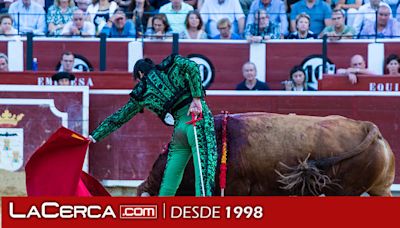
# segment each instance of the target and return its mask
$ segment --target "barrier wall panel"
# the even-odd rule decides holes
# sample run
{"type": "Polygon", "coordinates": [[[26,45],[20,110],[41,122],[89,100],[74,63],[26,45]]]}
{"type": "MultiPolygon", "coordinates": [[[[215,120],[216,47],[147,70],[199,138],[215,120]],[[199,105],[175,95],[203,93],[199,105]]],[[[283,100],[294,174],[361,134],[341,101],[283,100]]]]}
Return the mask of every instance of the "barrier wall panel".
{"type": "Polygon", "coordinates": [[[396,76],[382,75],[384,76],[379,76],[357,75],[357,84],[351,84],[347,76],[335,75],[324,75],[323,79],[319,81],[319,90],[334,91],[375,91],[398,92],[400,89],[400,77],[396,76]]]}
{"type": "MultiPolygon", "coordinates": [[[[64,91],[60,88],[54,88],[54,92],[41,88],[45,91],[33,91],[27,86],[17,86],[21,88],[9,91],[9,86],[2,85],[0,93],[0,114],[7,110],[16,115],[22,113],[25,115],[16,127],[23,128],[24,134],[24,157],[25,162],[40,145],[57,129],[63,125],[81,134],[88,134],[88,122],[84,115],[84,110],[89,107],[84,107],[83,92],[81,88],[75,88],[75,91],[66,91],[64,86],[64,91]]],[[[5,127],[0,125],[0,129],[5,127]]]]}
{"type": "Polygon", "coordinates": [[[0,42],[0,52],[7,54],[8,52],[7,42],[1,41],[0,42]]]}
{"type": "MultiPolygon", "coordinates": [[[[25,176],[24,168],[28,160],[36,149],[41,145],[61,126],[67,127],[81,134],[88,135],[88,97],[89,93],[87,87],[65,87],[25,86],[21,85],[15,86],[9,86],[1,85],[0,88],[0,185],[0,196],[9,195],[26,195],[25,176]],[[9,122],[10,114],[13,121],[9,122]]],[[[88,171],[88,165],[86,161],[83,168],[88,171]]]]}
{"type": "MultiPolygon", "coordinates": [[[[131,89],[134,87],[135,83],[132,78],[132,74],[128,72],[114,72],[110,71],[100,72],[73,72],[76,78],[74,84],[76,86],[89,86],[90,88],[101,89],[131,89]]],[[[40,71],[36,72],[28,71],[23,72],[0,72],[0,84],[23,85],[51,85],[55,84],[52,81],[51,76],[57,72],[53,71],[40,71]]]]}
{"type": "MultiPolygon", "coordinates": [[[[400,120],[400,99],[399,94],[388,94],[377,92],[372,93],[348,92],[270,92],[242,93],[230,91],[214,91],[210,90],[206,99],[213,113],[217,114],[224,110],[234,113],[257,111],[286,114],[291,113],[316,116],[340,115],[358,120],[372,121],[379,127],[383,135],[388,141],[396,155],[396,163],[400,163],[400,143],[397,139],[400,132],[398,124],[400,120]]],[[[106,138],[101,142],[91,146],[90,162],[97,164],[90,169],[94,175],[101,180],[105,179],[118,180],[128,180],[132,179],[139,180],[146,178],[151,167],[164,145],[169,141],[172,129],[164,126],[160,120],[146,110],[143,114],[139,114],[124,126],[106,138]]],[[[119,95],[104,94],[101,90],[93,90],[91,96],[91,105],[90,126],[91,130],[109,114],[113,113],[127,101],[129,91],[118,92],[119,95]]],[[[396,166],[396,183],[400,185],[400,167],[396,166]]]]}

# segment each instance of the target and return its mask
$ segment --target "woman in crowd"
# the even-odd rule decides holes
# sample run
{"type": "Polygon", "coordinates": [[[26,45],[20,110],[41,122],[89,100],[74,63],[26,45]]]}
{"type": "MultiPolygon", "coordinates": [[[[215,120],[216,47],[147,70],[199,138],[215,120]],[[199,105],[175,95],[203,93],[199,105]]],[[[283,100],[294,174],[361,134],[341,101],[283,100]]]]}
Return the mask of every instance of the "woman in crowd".
{"type": "Polygon", "coordinates": [[[17,35],[18,35],[18,31],[14,28],[13,27],[13,20],[11,16],[7,14],[5,14],[0,16],[0,35],[12,36],[17,35]]]}
{"type": "Polygon", "coordinates": [[[72,20],[72,16],[73,12],[77,9],[73,0],[55,0],[53,5],[49,7],[47,14],[47,16],[48,34],[52,36],[59,35],[61,35],[61,33],[66,23],[72,20]]]}
{"type": "Polygon", "coordinates": [[[134,22],[138,37],[142,36],[147,30],[148,27],[151,27],[152,18],[151,11],[152,13],[155,9],[150,5],[149,0],[131,0],[131,1],[128,7],[128,11],[127,16],[132,18],[133,22],[134,22]]]}
{"type": "Polygon", "coordinates": [[[388,75],[393,76],[400,76],[400,71],[399,73],[400,65],[400,60],[399,56],[395,54],[391,54],[386,58],[385,63],[388,74],[388,75]]]}
{"type": "Polygon", "coordinates": [[[183,39],[207,39],[207,34],[203,29],[203,22],[200,13],[196,10],[192,11],[190,11],[187,15],[185,21],[185,30],[180,34],[180,38],[183,39]]]}
{"type": "Polygon", "coordinates": [[[100,32],[110,18],[111,18],[118,6],[116,2],[107,0],[92,0],[92,4],[88,6],[87,11],[89,15],[90,21],[95,24],[96,30],[96,35],[99,35],[100,32]]]}
{"type": "Polygon", "coordinates": [[[295,66],[291,69],[290,73],[290,77],[288,81],[284,81],[285,89],[287,91],[314,91],[316,90],[309,86],[308,86],[304,69],[300,66],[295,66]]]}
{"type": "Polygon", "coordinates": [[[300,13],[302,14],[297,15],[296,20],[296,32],[290,33],[287,39],[317,39],[318,34],[314,34],[313,32],[309,30],[310,28],[310,17],[309,15],[305,13],[300,13]]]}
{"type": "Polygon", "coordinates": [[[152,27],[148,28],[145,34],[146,39],[147,38],[154,39],[162,39],[171,38],[172,36],[172,31],[168,22],[168,20],[165,14],[156,14],[152,19],[152,27]]]}

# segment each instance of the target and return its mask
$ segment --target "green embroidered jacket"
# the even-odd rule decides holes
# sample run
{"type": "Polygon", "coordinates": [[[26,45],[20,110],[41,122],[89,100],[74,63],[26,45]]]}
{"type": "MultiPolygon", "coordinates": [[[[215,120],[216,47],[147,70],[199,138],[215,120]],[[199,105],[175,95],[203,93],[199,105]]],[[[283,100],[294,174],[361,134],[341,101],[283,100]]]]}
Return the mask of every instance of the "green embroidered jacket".
{"type": "Polygon", "coordinates": [[[119,128],[141,111],[146,108],[157,114],[161,119],[178,104],[183,101],[193,97],[202,98],[204,94],[198,65],[194,62],[178,55],[170,55],[160,63],[156,69],[150,71],[134,88],[130,94],[131,98],[125,105],[113,114],[108,117],[90,134],[96,141],[100,141],[111,133],[119,128]]]}

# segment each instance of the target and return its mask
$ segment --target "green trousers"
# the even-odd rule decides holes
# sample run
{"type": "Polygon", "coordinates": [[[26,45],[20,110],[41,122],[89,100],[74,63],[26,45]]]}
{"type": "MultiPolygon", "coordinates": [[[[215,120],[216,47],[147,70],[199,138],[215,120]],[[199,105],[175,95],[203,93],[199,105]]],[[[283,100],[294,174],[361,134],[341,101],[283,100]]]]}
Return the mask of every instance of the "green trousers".
{"type": "MultiPolygon", "coordinates": [[[[159,193],[159,196],[174,196],[182,180],[184,171],[189,159],[193,156],[195,175],[195,193],[197,197],[203,195],[200,178],[200,171],[196,147],[196,143],[194,133],[194,129],[193,125],[185,123],[191,120],[191,116],[187,116],[189,105],[179,110],[174,114],[175,124],[174,131],[170,145],[167,162],[159,193]]],[[[199,121],[196,126],[200,155],[202,166],[203,181],[205,188],[205,195],[210,196],[214,185],[216,162],[217,157],[215,135],[212,115],[204,102],[202,102],[204,119],[199,121]]]]}

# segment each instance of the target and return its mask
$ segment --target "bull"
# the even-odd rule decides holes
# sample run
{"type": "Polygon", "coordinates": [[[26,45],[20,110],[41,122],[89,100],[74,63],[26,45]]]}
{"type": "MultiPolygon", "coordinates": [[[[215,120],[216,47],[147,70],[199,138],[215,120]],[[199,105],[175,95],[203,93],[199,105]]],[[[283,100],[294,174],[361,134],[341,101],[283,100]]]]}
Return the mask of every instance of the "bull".
{"type": "MultiPolygon", "coordinates": [[[[339,116],[316,117],[311,116],[273,114],[272,113],[250,113],[232,114],[228,116],[227,129],[227,167],[225,195],[253,196],[270,195],[321,195],[332,196],[349,195],[353,196],[367,193],[372,196],[391,196],[390,188],[394,181],[395,171],[394,155],[388,143],[382,136],[377,126],[369,121],[359,121],[339,116]]],[[[168,151],[159,155],[146,179],[137,189],[137,195],[157,195],[162,178],[167,158],[168,151]]],[[[181,184],[176,195],[194,195],[194,187],[193,162],[189,161],[181,184]]],[[[215,115],[215,122],[219,159],[221,158],[221,137],[223,115],[215,115]]],[[[217,171],[215,195],[220,195],[219,182],[219,176],[217,171]]]]}

